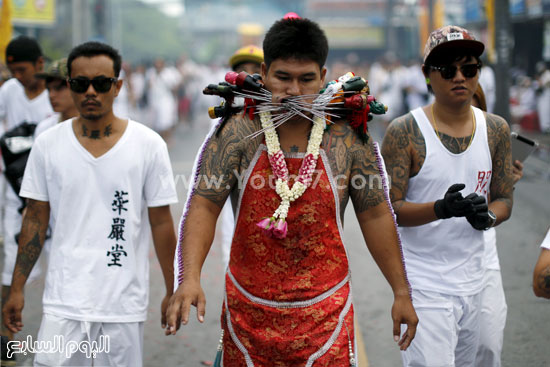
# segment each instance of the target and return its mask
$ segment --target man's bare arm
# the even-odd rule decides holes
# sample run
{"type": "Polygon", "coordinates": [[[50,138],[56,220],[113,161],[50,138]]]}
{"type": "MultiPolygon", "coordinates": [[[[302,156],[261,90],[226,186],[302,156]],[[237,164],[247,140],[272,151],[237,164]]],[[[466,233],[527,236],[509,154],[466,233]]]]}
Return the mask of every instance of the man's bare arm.
{"type": "Polygon", "coordinates": [[[152,232],[153,241],[156,253],[164,278],[166,289],[166,293],[161,303],[161,324],[162,328],[166,328],[166,321],[165,316],[170,296],[173,294],[174,272],[173,260],[176,247],[176,239],[173,222],[169,205],[158,207],[149,207],[148,212],[149,220],[152,232]]]}
{"type": "Polygon", "coordinates": [[[23,217],[21,235],[20,233],[18,252],[15,266],[13,274],[9,298],[3,308],[3,316],[4,324],[13,332],[17,332],[21,330],[23,326],[21,313],[24,306],[24,287],[28,277],[41,252],[45,239],[49,221],[50,209],[49,202],[40,201],[29,199],[23,217]]]}
{"type": "Polygon", "coordinates": [[[372,145],[358,145],[353,154],[353,158],[350,185],[350,194],[361,229],[368,248],[374,259],[392,288],[394,295],[394,304],[392,308],[392,318],[394,323],[393,334],[402,350],[406,350],[414,337],[418,320],[409,295],[409,287],[406,279],[404,266],[401,251],[398,244],[397,233],[389,206],[382,187],[376,184],[374,185],[368,184],[360,188],[355,185],[358,181],[369,183],[379,183],[381,180],[372,180],[368,178],[380,175],[377,161],[372,145]],[[399,342],[400,324],[407,324],[408,328],[399,342]],[[364,180],[357,180],[356,177],[364,177],[364,180]]]}
{"type": "Polygon", "coordinates": [[[495,226],[508,219],[511,215],[513,203],[513,188],[514,182],[512,166],[510,128],[506,121],[498,115],[488,114],[486,116],[489,145],[492,153],[492,174],[490,190],[491,203],[489,205],[489,209],[496,215],[497,219],[495,226]]]}
{"type": "Polygon", "coordinates": [[[169,205],[158,207],[149,207],[148,210],[149,220],[152,232],[153,241],[155,249],[162,271],[165,283],[167,293],[172,294],[173,290],[173,262],[176,245],[176,239],[173,222],[169,205]]]}
{"type": "Polygon", "coordinates": [[[550,250],[542,248],[536,265],[535,266],[533,276],[533,290],[536,296],[550,299],[550,250]]]}
{"type": "Polygon", "coordinates": [[[426,150],[424,139],[413,117],[410,113],[393,120],[385,134],[382,146],[382,151],[388,175],[391,179],[390,198],[400,226],[416,226],[425,224],[434,221],[438,219],[435,214],[433,202],[425,203],[412,203],[405,201],[409,179],[418,173],[425,159],[426,150]]]}
{"type": "Polygon", "coordinates": [[[167,327],[166,334],[175,334],[181,323],[187,324],[191,305],[197,306],[197,317],[200,322],[204,321],[206,299],[200,284],[200,277],[203,265],[212,243],[214,236],[216,221],[223,206],[231,190],[238,184],[236,175],[245,156],[244,152],[249,150],[247,145],[252,142],[244,138],[254,131],[253,121],[235,117],[228,121],[218,135],[213,136],[205,151],[199,176],[200,180],[190,204],[190,209],[187,216],[181,245],[183,262],[183,279],[177,290],[170,299],[166,315],[167,327]]]}
{"type": "Polygon", "coordinates": [[[28,199],[22,222],[22,227],[19,241],[18,252],[12,280],[11,290],[16,291],[23,290],[25,283],[41,252],[44,243],[49,222],[50,210],[49,202],[40,201],[28,199]]]}

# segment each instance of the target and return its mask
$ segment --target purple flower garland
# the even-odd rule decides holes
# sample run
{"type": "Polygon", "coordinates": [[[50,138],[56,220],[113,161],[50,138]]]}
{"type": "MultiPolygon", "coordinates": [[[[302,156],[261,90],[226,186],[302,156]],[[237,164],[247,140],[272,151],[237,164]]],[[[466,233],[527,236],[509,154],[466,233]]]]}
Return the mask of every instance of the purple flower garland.
{"type": "Polygon", "coordinates": [[[186,202],[180,221],[178,233],[178,241],[176,253],[178,269],[177,282],[176,287],[183,281],[184,268],[182,250],[182,245],[186,220],[191,205],[191,201],[196,192],[196,189],[205,151],[210,142],[212,137],[223,122],[223,117],[216,124],[209,132],[199,151],[198,157],[196,157],[192,173],[193,181],[188,193],[186,202]]]}

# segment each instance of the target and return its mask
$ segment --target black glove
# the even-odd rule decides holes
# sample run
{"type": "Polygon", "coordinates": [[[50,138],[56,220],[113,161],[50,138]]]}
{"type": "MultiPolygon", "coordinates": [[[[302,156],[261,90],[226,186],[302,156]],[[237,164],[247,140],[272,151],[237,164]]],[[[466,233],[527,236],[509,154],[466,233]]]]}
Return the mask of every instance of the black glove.
{"type": "Polygon", "coordinates": [[[434,209],[436,216],[440,219],[445,219],[453,217],[463,217],[475,213],[473,206],[472,200],[464,198],[459,191],[465,188],[465,184],[454,184],[449,187],[443,199],[437,200],[434,205],[434,209]]]}
{"type": "Polygon", "coordinates": [[[473,228],[478,230],[482,230],[486,229],[491,226],[494,222],[493,218],[489,214],[488,205],[485,197],[474,193],[467,196],[472,201],[475,212],[472,214],[466,216],[466,218],[473,228]]]}

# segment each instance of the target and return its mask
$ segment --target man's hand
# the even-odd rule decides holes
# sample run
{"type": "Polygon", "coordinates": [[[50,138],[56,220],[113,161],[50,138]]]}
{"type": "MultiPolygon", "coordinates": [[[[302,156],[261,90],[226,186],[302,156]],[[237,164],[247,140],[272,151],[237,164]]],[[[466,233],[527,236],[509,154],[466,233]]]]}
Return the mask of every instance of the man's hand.
{"type": "Polygon", "coordinates": [[[415,336],[418,322],[418,318],[409,295],[395,296],[392,309],[393,329],[394,341],[398,343],[399,349],[403,351],[408,348],[415,336]],[[401,324],[407,324],[407,330],[405,331],[400,340],[401,330],[401,324]]]}
{"type": "Polygon", "coordinates": [[[512,174],[513,182],[514,184],[518,182],[523,176],[523,167],[524,169],[522,162],[518,160],[516,160],[513,162],[512,169],[512,174]]]}
{"type": "Polygon", "coordinates": [[[489,215],[489,211],[487,202],[485,197],[477,194],[473,193],[467,196],[473,203],[474,213],[467,216],[466,218],[473,228],[477,230],[484,230],[488,228],[492,223],[491,217],[489,215]]]}
{"type": "Polygon", "coordinates": [[[14,333],[21,331],[23,327],[22,318],[22,311],[24,307],[24,293],[22,292],[14,291],[12,288],[8,299],[3,308],[3,320],[4,324],[8,329],[14,333]]]}
{"type": "Polygon", "coordinates": [[[205,309],[206,301],[204,293],[200,285],[200,281],[183,281],[170,299],[166,315],[166,320],[168,324],[165,331],[165,335],[175,335],[181,324],[188,324],[191,304],[197,308],[197,318],[202,324],[204,321],[205,309]]]}
{"type": "Polygon", "coordinates": [[[460,192],[465,188],[465,184],[453,184],[448,189],[444,196],[444,198],[436,201],[434,205],[434,209],[436,216],[440,219],[447,219],[453,217],[463,217],[474,213],[472,201],[470,199],[464,198],[460,192]]]}

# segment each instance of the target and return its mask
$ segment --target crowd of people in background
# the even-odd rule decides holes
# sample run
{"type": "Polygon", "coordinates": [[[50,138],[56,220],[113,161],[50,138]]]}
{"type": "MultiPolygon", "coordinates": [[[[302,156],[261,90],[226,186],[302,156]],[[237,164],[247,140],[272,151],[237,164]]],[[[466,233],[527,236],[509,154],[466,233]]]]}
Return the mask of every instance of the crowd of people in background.
{"type": "MultiPolygon", "coordinates": [[[[201,95],[205,85],[222,81],[226,72],[231,69],[231,65],[219,65],[198,63],[184,55],[178,60],[166,60],[158,58],[151,62],[134,63],[124,62],[121,71],[121,77],[124,81],[123,87],[115,103],[115,111],[120,115],[139,119],[156,131],[167,140],[178,123],[190,127],[208,124],[207,108],[220,102],[214,97],[201,95]]],[[[420,106],[433,102],[432,97],[427,90],[421,70],[421,60],[412,59],[407,61],[401,60],[392,52],[387,52],[375,60],[358,62],[352,57],[334,60],[328,66],[328,80],[334,79],[350,70],[367,78],[371,89],[380,101],[391,101],[388,113],[378,118],[388,123],[394,118],[420,106]]],[[[550,134],[550,70],[546,62],[541,61],[537,65],[535,75],[530,76],[524,71],[513,67],[511,72],[512,80],[510,95],[511,124],[515,126],[515,130],[519,129],[550,134]]],[[[492,66],[485,59],[479,78],[486,97],[488,112],[494,112],[496,87],[495,75],[492,66]]],[[[9,70],[0,63],[0,85],[11,77],[9,70]]]]}

